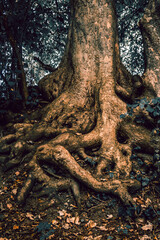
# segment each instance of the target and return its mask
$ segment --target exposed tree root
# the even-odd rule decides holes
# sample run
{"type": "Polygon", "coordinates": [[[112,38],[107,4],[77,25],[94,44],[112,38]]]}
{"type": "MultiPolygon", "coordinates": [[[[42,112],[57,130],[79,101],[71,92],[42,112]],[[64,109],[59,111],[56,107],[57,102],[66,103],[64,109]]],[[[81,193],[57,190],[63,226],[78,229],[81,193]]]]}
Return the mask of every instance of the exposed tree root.
{"type": "MultiPolygon", "coordinates": [[[[90,148],[94,148],[101,145],[101,139],[96,128],[88,134],[78,134],[70,132],[59,135],[45,144],[38,147],[38,148],[32,145],[26,144],[22,141],[16,142],[12,148],[10,155],[11,160],[7,163],[11,164],[15,156],[22,160],[24,152],[29,151],[33,152],[33,157],[29,164],[31,171],[25,184],[18,195],[17,199],[20,203],[24,202],[28,194],[31,190],[35,182],[35,180],[41,182],[45,186],[53,191],[65,190],[66,189],[71,188],[75,197],[78,206],[80,207],[80,200],[79,183],[81,182],[90,188],[98,192],[102,192],[111,193],[116,195],[120,197],[125,204],[134,203],[129,193],[128,192],[128,188],[136,189],[140,187],[139,183],[130,179],[126,180],[120,180],[116,179],[112,180],[105,179],[99,180],[99,176],[95,172],[94,176],[87,170],[79,165],[71,154],[76,152],[82,159],[86,159],[88,157],[92,158],[86,154],[85,149],[89,147],[90,148]],[[45,163],[49,163],[67,170],[71,177],[63,179],[58,179],[54,176],[49,177],[42,169],[40,166],[41,162],[45,163]],[[72,179],[77,179],[77,182],[72,179]]],[[[1,140],[1,143],[7,142],[12,144],[12,141],[16,139],[16,135],[9,135],[1,140]]],[[[129,155],[124,146],[121,150],[121,154],[128,157],[129,155]]],[[[120,156],[119,155],[120,148],[117,155],[114,155],[113,161],[116,161],[116,156],[120,156]]],[[[102,170],[102,158],[98,167],[102,170]]],[[[116,166],[118,169],[119,160],[121,159],[117,159],[116,166]]],[[[20,131],[24,132],[25,126],[24,124],[24,130],[22,127],[20,131]]],[[[104,162],[103,168],[108,165],[104,162]]],[[[102,177],[102,171],[101,174],[102,177]]]]}
{"type": "Polygon", "coordinates": [[[80,103],[75,96],[68,93],[71,97],[67,98],[67,91],[54,100],[54,108],[52,103],[43,110],[44,117],[42,122],[33,124],[27,123],[13,125],[16,133],[3,137],[0,141],[0,154],[6,157],[4,161],[4,169],[7,170],[24,161],[29,163],[29,175],[24,185],[18,194],[17,199],[19,203],[23,203],[37,181],[41,183],[44,189],[41,194],[50,194],[55,191],[65,190],[71,188],[77,204],[80,210],[80,191],[79,187],[81,183],[98,192],[104,192],[113,194],[117,196],[122,200],[124,204],[135,204],[129,192],[131,190],[136,190],[141,187],[139,182],[135,180],[129,179],[129,175],[132,168],[132,164],[130,157],[132,153],[132,149],[136,146],[140,146],[142,151],[138,154],[154,154],[154,149],[158,146],[152,141],[151,130],[154,126],[154,123],[148,115],[139,111],[146,119],[148,130],[145,125],[137,125],[134,121],[134,117],[127,117],[122,120],[118,118],[108,120],[110,123],[110,129],[103,129],[101,122],[101,114],[98,110],[98,104],[92,100],[89,103],[86,96],[83,103],[80,103]],[[77,154],[81,160],[89,159],[93,161],[92,157],[93,149],[95,149],[94,155],[96,158],[95,169],[90,171],[83,168],[72,155],[77,154]],[[50,164],[54,166],[63,169],[66,173],[65,177],[58,176],[52,172],[46,170],[41,166],[43,164],[50,164]],[[109,179],[106,171],[112,170],[114,173],[114,179],[109,179]],[[104,138],[103,130],[107,137],[104,138]]]}

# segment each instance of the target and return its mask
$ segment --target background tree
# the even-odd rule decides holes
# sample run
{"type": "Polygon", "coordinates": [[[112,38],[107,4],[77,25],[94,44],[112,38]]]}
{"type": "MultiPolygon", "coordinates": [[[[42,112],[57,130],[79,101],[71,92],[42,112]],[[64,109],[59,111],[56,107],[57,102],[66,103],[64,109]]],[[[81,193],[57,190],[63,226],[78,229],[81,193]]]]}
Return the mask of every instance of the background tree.
{"type": "MultiPolygon", "coordinates": [[[[26,78],[23,66],[22,57],[22,47],[23,35],[25,27],[27,17],[28,13],[28,9],[30,5],[30,1],[27,1],[23,2],[23,4],[17,1],[3,1],[0,6],[1,24],[1,30],[3,33],[2,37],[5,40],[7,39],[12,48],[12,55],[11,72],[10,81],[7,81],[6,77],[2,77],[6,79],[6,81],[5,81],[10,88],[8,88],[9,91],[11,87],[13,87],[17,83],[20,96],[21,96],[23,101],[25,102],[27,100],[28,94],[26,79],[26,78]]],[[[1,75],[3,76],[3,73],[5,68],[1,68],[1,75]]]]}
{"type": "Polygon", "coordinates": [[[133,149],[138,148],[142,158],[147,155],[150,159],[158,147],[159,135],[155,140],[151,133],[159,123],[159,112],[154,120],[155,107],[159,107],[159,97],[156,101],[143,100],[159,96],[160,87],[159,80],[159,11],[160,1],[150,0],[140,24],[145,41],[145,72],[142,78],[138,76],[132,76],[123,65],[120,60],[117,26],[117,20],[115,12],[115,1],[70,1],[71,17],[67,43],[63,58],[57,70],[43,78],[38,84],[43,94],[51,103],[44,108],[33,114],[31,118],[36,120],[34,124],[28,119],[23,123],[14,125],[15,133],[8,135],[1,139],[1,152],[9,153],[9,158],[5,164],[6,167],[13,166],[16,157],[16,164],[21,161],[26,153],[25,159],[28,163],[29,174],[25,184],[17,197],[19,203],[24,200],[36,181],[43,182],[44,186],[57,190],[72,188],[78,205],[80,205],[79,183],[81,182],[96,191],[112,193],[120,197],[125,204],[135,204],[128,190],[140,188],[140,183],[129,176],[132,169],[131,153],[133,149]],[[66,175],[60,179],[53,173],[48,175],[41,165],[42,163],[46,165],[52,165],[56,168],[63,168],[66,175]],[[120,120],[120,115],[126,112],[126,103],[128,103],[128,115],[120,120]],[[107,173],[111,169],[114,173],[114,179],[109,179],[107,173]],[[85,160],[91,162],[95,169],[85,166],[85,160]],[[137,116],[141,117],[144,121],[137,121],[137,116]],[[148,102],[153,105],[150,111],[148,102]],[[137,97],[141,100],[134,102],[137,97]],[[78,155],[81,161],[77,161],[78,155]],[[6,145],[11,143],[10,148],[6,145]]]}
{"type": "MultiPolygon", "coordinates": [[[[13,102],[13,100],[23,98],[25,103],[28,97],[27,86],[37,84],[39,77],[41,77],[39,66],[36,64],[39,59],[41,63],[46,62],[50,62],[51,65],[54,65],[54,68],[50,67],[49,70],[56,68],[59,61],[58,57],[59,55],[57,49],[62,53],[65,46],[65,42],[67,31],[67,27],[69,12],[67,1],[62,4],[58,1],[2,1],[1,6],[1,30],[1,66],[0,70],[1,74],[1,86],[4,85],[4,91],[3,95],[8,98],[13,102]],[[36,62],[33,58],[36,57],[36,62]]],[[[43,64],[43,68],[45,69],[47,64],[43,64]]]]}
{"type": "Polygon", "coordinates": [[[138,1],[131,1],[117,0],[116,3],[116,11],[118,19],[118,31],[120,47],[120,54],[123,63],[131,73],[133,75],[139,74],[141,76],[144,71],[144,54],[143,41],[141,31],[138,25],[138,23],[140,19],[143,15],[145,7],[148,2],[148,0],[138,1]]]}

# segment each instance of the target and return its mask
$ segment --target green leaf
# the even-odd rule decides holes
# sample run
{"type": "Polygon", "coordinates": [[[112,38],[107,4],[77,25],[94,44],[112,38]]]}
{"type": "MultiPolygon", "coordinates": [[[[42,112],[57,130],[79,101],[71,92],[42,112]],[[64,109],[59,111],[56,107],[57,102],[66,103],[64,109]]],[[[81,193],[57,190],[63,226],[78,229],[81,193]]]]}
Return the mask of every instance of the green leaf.
{"type": "Polygon", "coordinates": [[[149,178],[145,177],[146,178],[142,178],[142,186],[145,187],[149,184],[150,180],[149,178]]]}
{"type": "Polygon", "coordinates": [[[154,105],[158,103],[159,102],[158,98],[154,98],[156,99],[152,99],[152,102],[154,105]]]}
{"type": "Polygon", "coordinates": [[[154,110],[154,108],[149,105],[148,105],[146,109],[146,111],[149,111],[147,112],[152,113],[154,110]]]}
{"type": "Polygon", "coordinates": [[[153,116],[155,117],[160,116],[160,112],[156,110],[156,111],[153,112],[153,116]]]}

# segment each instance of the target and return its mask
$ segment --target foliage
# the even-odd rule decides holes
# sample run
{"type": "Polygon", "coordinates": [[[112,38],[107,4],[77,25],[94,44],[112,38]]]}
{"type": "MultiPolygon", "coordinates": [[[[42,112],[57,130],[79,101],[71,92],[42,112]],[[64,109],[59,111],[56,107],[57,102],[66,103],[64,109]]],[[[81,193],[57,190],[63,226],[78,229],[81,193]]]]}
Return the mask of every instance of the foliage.
{"type": "MultiPolygon", "coordinates": [[[[145,98],[141,99],[137,99],[133,104],[128,104],[127,107],[127,113],[121,115],[120,118],[132,117],[136,123],[136,124],[143,125],[147,125],[147,119],[145,115],[143,114],[138,114],[137,116],[137,111],[138,109],[149,115],[149,116],[152,121],[152,129],[151,133],[152,137],[152,140],[155,144],[158,144],[158,139],[160,135],[160,98],[158,97],[153,99],[149,100],[145,98]]],[[[159,186],[159,181],[158,181],[160,173],[160,152],[157,145],[157,149],[154,150],[154,153],[152,157],[152,161],[148,161],[144,159],[141,159],[138,154],[142,151],[140,146],[135,146],[132,151],[131,160],[133,161],[133,165],[137,165],[138,172],[134,171],[133,170],[130,174],[131,179],[136,179],[141,182],[142,189],[146,187],[154,181],[157,185],[156,188],[160,187],[159,186]],[[148,171],[148,175],[146,177],[146,171],[148,171]]],[[[155,217],[155,213],[152,207],[150,206],[149,206],[142,211],[141,216],[144,217],[149,220],[155,217]]],[[[126,216],[130,214],[126,211],[128,210],[121,209],[120,208],[119,213],[120,216],[126,216]]],[[[141,212],[140,208],[138,211],[141,212]]]]}
{"type": "Polygon", "coordinates": [[[54,230],[53,229],[49,229],[51,228],[51,224],[50,224],[47,222],[40,222],[38,226],[36,227],[36,231],[41,234],[40,236],[40,240],[44,240],[48,238],[48,237],[54,233],[54,230]]]}
{"type": "Polygon", "coordinates": [[[96,162],[96,158],[90,158],[88,157],[84,160],[91,165],[93,167],[95,167],[97,163],[96,162]]]}
{"type": "MultiPolygon", "coordinates": [[[[155,120],[157,128],[159,126],[160,122],[160,98],[158,97],[155,98],[150,100],[147,100],[146,98],[134,100],[136,101],[132,104],[127,104],[127,113],[125,114],[120,115],[120,118],[123,118],[127,116],[133,116],[134,110],[139,107],[140,109],[145,111],[149,113],[149,116],[155,120]]],[[[137,122],[135,123],[144,123],[145,121],[145,117],[140,118],[142,117],[140,115],[136,115],[135,121],[137,122]]]]}

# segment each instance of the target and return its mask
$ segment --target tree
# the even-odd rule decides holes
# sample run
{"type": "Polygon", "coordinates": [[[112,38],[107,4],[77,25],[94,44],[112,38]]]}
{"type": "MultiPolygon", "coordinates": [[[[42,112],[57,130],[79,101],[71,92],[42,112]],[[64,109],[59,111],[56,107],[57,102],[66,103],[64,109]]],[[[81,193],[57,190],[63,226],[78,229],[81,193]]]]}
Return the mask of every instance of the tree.
{"type": "Polygon", "coordinates": [[[4,31],[6,36],[3,36],[3,38],[6,37],[12,48],[12,61],[11,68],[12,70],[10,82],[5,81],[9,87],[7,88],[9,89],[14,87],[12,86],[17,84],[12,82],[17,82],[19,93],[21,96],[22,101],[25,103],[27,99],[28,95],[28,91],[27,86],[25,73],[22,60],[22,49],[23,35],[25,31],[25,26],[28,14],[28,8],[30,8],[30,5],[31,1],[27,1],[22,4],[17,1],[3,1],[0,5],[1,26],[1,30],[3,33],[4,31]],[[15,75],[17,79],[14,79],[13,75],[15,75]]]}
{"type": "Polygon", "coordinates": [[[151,99],[156,98],[155,102],[159,104],[160,87],[159,78],[160,71],[159,60],[159,29],[160,23],[159,14],[160,0],[150,0],[140,24],[145,44],[145,72],[142,78],[138,76],[132,76],[123,65],[120,60],[116,17],[115,10],[115,1],[92,1],[70,0],[71,17],[67,43],[65,53],[57,70],[40,80],[39,86],[43,94],[51,103],[42,109],[32,114],[32,124],[28,119],[23,123],[14,125],[15,133],[6,136],[1,139],[1,153],[9,153],[9,160],[5,160],[6,169],[23,161],[28,162],[29,175],[17,198],[19,202],[23,202],[36,181],[42,182],[46,191],[50,189],[59,190],[71,188],[74,194],[78,205],[80,205],[80,197],[79,182],[98,192],[112,193],[120,197],[125,204],[134,203],[129,191],[141,188],[137,180],[130,178],[132,167],[131,155],[133,149],[137,148],[142,157],[145,153],[151,159],[158,145],[159,137],[153,138],[150,131],[159,125],[159,112],[154,120],[152,115],[155,104],[151,99]],[[54,172],[50,173],[42,167],[42,163],[64,170],[64,177],[60,177],[54,172]],[[110,179],[107,174],[109,170],[114,171],[114,178],[110,179]],[[124,119],[122,114],[126,113],[126,102],[128,106],[128,113],[124,119]],[[85,162],[90,162],[93,168],[87,168],[85,162]],[[137,116],[144,120],[137,122],[137,116]]]}

